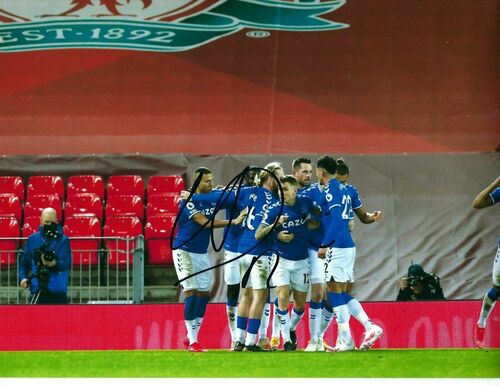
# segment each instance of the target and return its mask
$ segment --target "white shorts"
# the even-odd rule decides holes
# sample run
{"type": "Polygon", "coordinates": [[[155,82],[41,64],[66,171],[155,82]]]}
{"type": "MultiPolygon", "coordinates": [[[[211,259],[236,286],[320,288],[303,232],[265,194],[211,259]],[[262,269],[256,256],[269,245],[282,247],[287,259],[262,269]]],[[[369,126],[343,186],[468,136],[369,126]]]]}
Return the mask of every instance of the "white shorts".
{"type": "Polygon", "coordinates": [[[234,252],[228,251],[224,251],[224,261],[226,262],[230,260],[234,260],[224,265],[224,280],[227,285],[235,285],[240,283],[243,275],[245,271],[248,266],[244,267],[244,256],[235,260],[234,259],[242,254],[234,252]]]}
{"type": "Polygon", "coordinates": [[[492,273],[492,281],[495,286],[500,286],[500,240],[497,248],[497,252],[494,261],[492,273]]]}
{"type": "MultiPolygon", "coordinates": [[[[263,256],[265,255],[259,257],[252,267],[248,281],[245,288],[260,289],[264,289],[268,288],[267,283],[268,278],[270,274],[271,266],[271,262],[272,258],[269,256],[263,256]]],[[[249,269],[253,259],[257,256],[253,255],[246,255],[242,257],[241,274],[242,278],[247,270],[249,269]]]]}
{"type": "Polygon", "coordinates": [[[354,266],[356,251],[356,247],[350,248],[329,248],[326,260],[327,266],[325,270],[325,282],[333,281],[341,283],[354,282],[354,266]]]}
{"type": "Polygon", "coordinates": [[[325,260],[318,257],[318,252],[312,249],[308,249],[308,253],[310,270],[310,284],[325,284],[325,260]]]}
{"type": "Polygon", "coordinates": [[[273,283],[278,287],[288,285],[294,289],[301,292],[307,293],[309,288],[309,263],[308,259],[299,260],[297,261],[280,258],[278,264],[277,268],[273,276],[273,283]]]}
{"type": "MultiPolygon", "coordinates": [[[[181,280],[193,274],[209,268],[210,266],[207,254],[198,254],[189,252],[179,249],[172,251],[176,271],[178,279],[181,280]]],[[[212,274],[211,269],[202,273],[200,273],[185,280],[180,283],[184,291],[196,290],[201,291],[210,291],[212,284],[212,274]]]]}

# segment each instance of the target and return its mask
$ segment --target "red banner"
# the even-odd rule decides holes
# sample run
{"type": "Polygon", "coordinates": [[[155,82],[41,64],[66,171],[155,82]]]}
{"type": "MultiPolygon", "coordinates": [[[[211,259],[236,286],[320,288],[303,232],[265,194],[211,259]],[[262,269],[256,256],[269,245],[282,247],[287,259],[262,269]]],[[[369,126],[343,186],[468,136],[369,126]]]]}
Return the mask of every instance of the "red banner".
{"type": "MultiPolygon", "coordinates": [[[[110,350],[175,349],[182,348],[182,340],[185,335],[182,304],[156,305],[82,305],[60,306],[0,306],[0,351],[47,350],[110,350]]],[[[474,348],[473,331],[481,305],[481,301],[443,301],[439,302],[375,302],[363,304],[366,312],[384,329],[384,333],[374,348],[474,348]]],[[[224,304],[210,304],[199,336],[200,344],[210,349],[230,348],[230,339],[224,304]]],[[[500,348],[500,335],[493,333],[500,328],[500,311],[493,309],[488,322],[485,339],[485,347],[500,348]]],[[[309,338],[307,312],[297,329],[299,348],[304,348],[309,338]]],[[[351,328],[357,345],[361,343],[363,329],[357,321],[351,318],[351,328]]],[[[336,333],[336,327],[334,322],[326,337],[333,344],[336,333]]]]}

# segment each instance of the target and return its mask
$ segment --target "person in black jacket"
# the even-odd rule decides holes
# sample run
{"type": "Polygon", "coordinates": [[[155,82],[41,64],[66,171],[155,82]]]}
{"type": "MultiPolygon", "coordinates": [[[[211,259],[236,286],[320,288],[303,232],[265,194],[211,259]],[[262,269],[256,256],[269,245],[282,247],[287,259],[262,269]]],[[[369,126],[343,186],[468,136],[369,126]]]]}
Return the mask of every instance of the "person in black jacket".
{"type": "Polygon", "coordinates": [[[440,284],[440,280],[438,276],[432,273],[426,273],[420,265],[416,264],[412,264],[409,268],[407,277],[403,277],[400,282],[400,289],[397,297],[397,301],[435,300],[445,300],[443,292],[440,284]]]}

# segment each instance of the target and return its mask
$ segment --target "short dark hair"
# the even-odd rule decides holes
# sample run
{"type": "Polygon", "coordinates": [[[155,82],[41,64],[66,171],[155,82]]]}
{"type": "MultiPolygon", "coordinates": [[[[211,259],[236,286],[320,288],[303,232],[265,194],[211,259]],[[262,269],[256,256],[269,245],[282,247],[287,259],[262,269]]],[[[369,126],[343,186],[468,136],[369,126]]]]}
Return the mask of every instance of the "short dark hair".
{"type": "Polygon", "coordinates": [[[195,176],[194,179],[196,179],[196,176],[199,174],[213,174],[213,172],[209,169],[205,167],[199,167],[194,171],[193,175],[195,176]]]}
{"type": "Polygon", "coordinates": [[[337,166],[337,163],[334,158],[331,157],[327,155],[318,159],[317,164],[316,163],[317,168],[321,168],[325,170],[328,174],[333,175],[335,174],[337,166]]]}
{"type": "Polygon", "coordinates": [[[292,169],[295,170],[301,166],[299,165],[303,163],[308,164],[312,164],[312,160],[304,157],[300,157],[295,159],[294,159],[292,163],[292,169]]]}
{"type": "Polygon", "coordinates": [[[287,183],[292,184],[290,185],[297,186],[298,184],[297,179],[292,175],[286,175],[282,177],[281,176],[280,181],[282,184],[287,183]]]}
{"type": "Polygon", "coordinates": [[[337,174],[342,176],[350,174],[349,173],[349,168],[345,162],[344,163],[343,159],[337,159],[337,163],[336,172],[337,174]]]}

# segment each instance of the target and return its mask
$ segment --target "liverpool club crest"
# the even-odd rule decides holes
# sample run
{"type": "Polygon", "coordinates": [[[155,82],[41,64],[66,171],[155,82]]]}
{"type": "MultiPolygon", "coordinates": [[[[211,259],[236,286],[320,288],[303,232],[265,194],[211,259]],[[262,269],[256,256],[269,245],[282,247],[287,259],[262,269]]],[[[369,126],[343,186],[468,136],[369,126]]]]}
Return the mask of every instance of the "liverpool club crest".
{"type": "Polygon", "coordinates": [[[289,0],[0,0],[0,52],[64,48],[109,48],[173,52],[192,49],[246,28],[267,30],[324,31],[346,28],[348,25],[331,21],[320,16],[330,13],[344,5],[345,0],[336,0],[308,2],[293,2],[289,0]]]}

